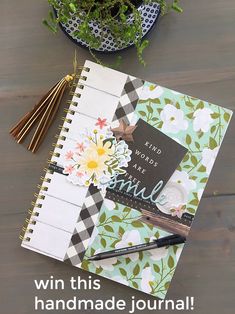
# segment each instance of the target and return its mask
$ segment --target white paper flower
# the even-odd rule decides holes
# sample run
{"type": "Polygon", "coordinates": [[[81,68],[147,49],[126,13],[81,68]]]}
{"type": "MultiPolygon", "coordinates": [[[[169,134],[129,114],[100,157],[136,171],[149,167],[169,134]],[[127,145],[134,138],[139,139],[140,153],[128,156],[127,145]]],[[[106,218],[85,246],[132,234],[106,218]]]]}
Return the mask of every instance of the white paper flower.
{"type": "Polygon", "coordinates": [[[162,131],[163,131],[171,133],[177,133],[182,130],[186,130],[188,127],[188,123],[184,118],[184,114],[182,110],[180,109],[178,109],[174,106],[170,104],[166,104],[160,114],[160,117],[163,122],[162,131]]]}
{"type": "MultiPolygon", "coordinates": [[[[93,261],[94,264],[96,268],[102,267],[105,270],[109,271],[113,271],[114,267],[112,266],[117,263],[117,258],[115,257],[110,258],[101,260],[99,260],[93,261]]],[[[99,250],[96,250],[94,254],[97,254],[101,252],[101,249],[97,249],[99,250]]]]}
{"type": "MultiPolygon", "coordinates": [[[[155,261],[161,260],[161,259],[166,257],[168,254],[168,248],[166,247],[163,247],[154,249],[148,251],[150,254],[150,258],[155,261]]],[[[156,238],[152,237],[151,236],[150,241],[152,241],[156,238]]]]}
{"type": "Polygon", "coordinates": [[[164,89],[160,86],[151,84],[152,85],[145,85],[142,90],[140,97],[141,100],[153,99],[158,98],[164,93],[164,89]]]}
{"type": "Polygon", "coordinates": [[[201,108],[203,109],[198,109],[194,112],[193,116],[194,118],[193,123],[193,127],[194,131],[198,132],[199,131],[206,132],[209,130],[210,126],[210,125],[213,121],[211,114],[214,112],[209,108],[201,108]]]}
{"type": "Polygon", "coordinates": [[[154,277],[151,271],[151,267],[145,267],[147,268],[143,269],[141,276],[142,277],[141,282],[141,288],[143,292],[150,293],[152,290],[151,286],[153,282],[154,278],[154,277]]]}
{"type": "Polygon", "coordinates": [[[196,188],[196,182],[193,180],[189,178],[189,174],[187,172],[183,171],[176,170],[173,174],[171,178],[170,179],[171,182],[175,182],[183,186],[183,187],[188,193],[192,190],[196,188]]]}
{"type": "MultiPolygon", "coordinates": [[[[141,240],[140,235],[138,230],[132,230],[130,231],[126,231],[123,235],[121,241],[118,242],[115,246],[115,248],[119,249],[120,248],[136,245],[141,243],[141,240]]],[[[137,253],[132,253],[124,256],[131,258],[130,259],[133,261],[137,261],[139,257],[139,254],[137,253]]]]}
{"type": "Polygon", "coordinates": [[[106,198],[104,200],[104,205],[106,209],[110,211],[114,210],[114,209],[116,206],[115,202],[113,202],[113,201],[106,198]]]}
{"type": "Polygon", "coordinates": [[[210,173],[216,158],[219,148],[217,147],[213,149],[212,150],[208,148],[204,148],[202,152],[202,159],[201,161],[202,165],[206,167],[206,172],[209,176],[210,173]]]}
{"type": "Polygon", "coordinates": [[[115,276],[111,278],[111,279],[124,285],[129,286],[129,285],[128,281],[123,278],[124,277],[119,276],[115,276]]]}

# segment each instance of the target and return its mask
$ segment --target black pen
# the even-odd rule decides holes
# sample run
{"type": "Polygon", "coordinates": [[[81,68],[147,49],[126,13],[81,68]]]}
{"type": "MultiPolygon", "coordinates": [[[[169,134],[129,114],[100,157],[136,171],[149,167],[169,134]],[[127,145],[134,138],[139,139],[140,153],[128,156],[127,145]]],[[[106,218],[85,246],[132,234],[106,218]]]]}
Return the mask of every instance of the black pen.
{"type": "Polygon", "coordinates": [[[177,235],[172,235],[157,239],[152,242],[145,243],[133,246],[127,247],[122,248],[109,251],[102,252],[92,256],[87,259],[89,260],[101,260],[118,256],[120,256],[137,252],[154,249],[162,247],[184,243],[185,243],[186,239],[185,237],[175,234],[177,235]]]}

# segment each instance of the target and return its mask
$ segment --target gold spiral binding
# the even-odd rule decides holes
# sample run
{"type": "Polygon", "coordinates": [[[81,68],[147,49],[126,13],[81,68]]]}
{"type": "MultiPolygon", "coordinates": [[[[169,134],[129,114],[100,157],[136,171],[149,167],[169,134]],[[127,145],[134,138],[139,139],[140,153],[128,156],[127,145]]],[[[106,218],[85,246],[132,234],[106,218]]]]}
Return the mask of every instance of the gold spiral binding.
{"type": "MultiPolygon", "coordinates": [[[[33,232],[33,225],[36,225],[37,221],[33,218],[40,216],[40,211],[34,210],[35,208],[40,209],[43,205],[36,200],[44,200],[45,196],[41,192],[49,190],[47,186],[43,186],[43,183],[50,183],[52,179],[48,178],[40,177],[42,184],[38,184],[37,187],[39,190],[39,192],[34,194],[36,201],[32,201],[31,204],[34,208],[29,210],[22,228],[21,232],[19,236],[20,240],[28,242],[32,239],[30,236],[33,232]]],[[[81,97],[81,94],[75,92],[76,88],[83,89],[84,85],[78,82],[81,80],[86,81],[88,78],[80,73],[75,75],[76,82],[71,83],[71,89],[69,95],[79,98],[81,97]]],[[[71,99],[66,102],[67,105],[77,107],[79,104],[71,99]]],[[[89,72],[90,68],[82,66],[77,66],[78,70],[89,72]]],[[[66,141],[66,138],[64,135],[60,135],[56,134],[55,137],[58,140],[66,141]]],[[[57,142],[52,144],[52,147],[62,149],[64,144],[58,144],[57,142]]],[[[60,125],[58,129],[65,132],[69,132],[69,128],[60,125]]],[[[72,120],[65,117],[61,117],[62,121],[71,124],[72,120]]],[[[46,167],[42,170],[48,174],[53,174],[52,170],[46,167]]],[[[68,109],[63,110],[67,113],[74,115],[76,112],[68,108],[68,109]]],[[[50,155],[55,157],[59,157],[61,153],[56,153],[51,150],[50,155]]],[[[50,164],[56,164],[57,162],[48,158],[47,163],[50,164]]]]}

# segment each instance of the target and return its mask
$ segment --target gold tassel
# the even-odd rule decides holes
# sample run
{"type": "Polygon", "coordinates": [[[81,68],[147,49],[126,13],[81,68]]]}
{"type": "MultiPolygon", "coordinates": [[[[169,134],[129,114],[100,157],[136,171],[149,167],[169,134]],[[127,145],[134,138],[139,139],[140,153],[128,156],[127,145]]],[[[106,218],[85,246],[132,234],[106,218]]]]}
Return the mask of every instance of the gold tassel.
{"type": "Polygon", "coordinates": [[[34,153],[36,152],[43,140],[57,112],[62,98],[66,88],[71,82],[75,79],[78,68],[82,68],[77,66],[76,50],[75,55],[73,63],[74,69],[74,73],[70,75],[67,75],[63,78],[51,88],[43,98],[35,105],[33,109],[23,116],[19,122],[10,130],[10,134],[14,137],[17,143],[21,143],[25,138],[32,128],[38,123],[35,131],[28,147],[28,149],[34,153]]]}

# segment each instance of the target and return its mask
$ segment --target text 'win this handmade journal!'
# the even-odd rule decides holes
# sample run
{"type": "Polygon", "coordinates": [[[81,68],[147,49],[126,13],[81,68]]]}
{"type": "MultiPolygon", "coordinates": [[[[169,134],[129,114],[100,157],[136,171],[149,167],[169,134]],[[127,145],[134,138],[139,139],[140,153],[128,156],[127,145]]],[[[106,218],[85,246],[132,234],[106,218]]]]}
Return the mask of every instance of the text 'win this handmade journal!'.
{"type": "Polygon", "coordinates": [[[187,237],[208,179],[232,115],[231,111],[213,104],[102,66],[87,60],[79,80],[44,179],[31,215],[24,229],[23,247],[46,255],[154,296],[161,298],[165,298],[184,244],[178,244],[114,257],[102,260],[88,260],[91,256],[103,252],[149,242],[173,234],[177,234],[187,237]]]}

